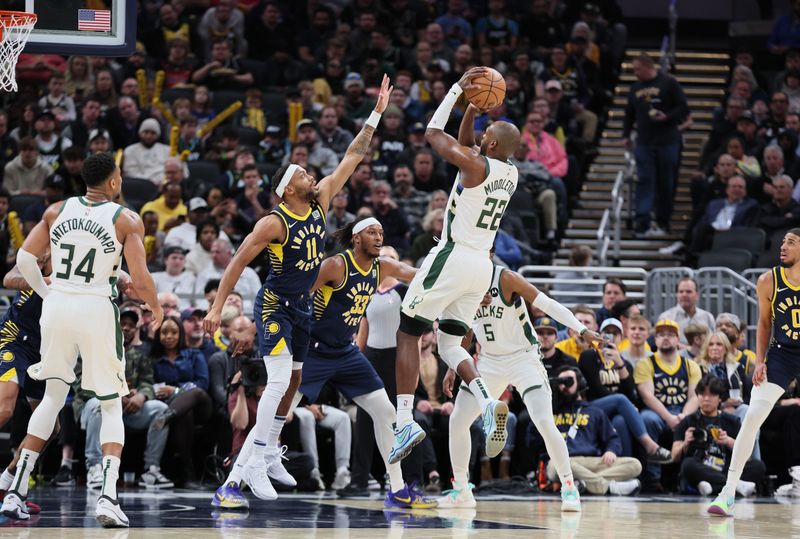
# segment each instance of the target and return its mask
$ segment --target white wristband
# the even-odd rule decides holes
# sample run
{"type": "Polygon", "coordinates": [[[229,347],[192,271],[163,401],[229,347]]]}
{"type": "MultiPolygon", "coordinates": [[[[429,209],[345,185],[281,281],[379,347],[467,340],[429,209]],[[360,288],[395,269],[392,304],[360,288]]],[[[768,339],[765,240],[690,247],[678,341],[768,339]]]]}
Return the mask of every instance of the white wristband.
{"type": "Polygon", "coordinates": [[[463,89],[456,82],[450,89],[434,113],[427,127],[433,129],[444,130],[451,113],[452,109],[456,102],[459,96],[463,93],[463,89]]]}
{"type": "Polygon", "coordinates": [[[372,111],[368,119],[366,120],[365,125],[372,127],[373,129],[377,127],[381,118],[381,114],[376,111],[372,111]]]}

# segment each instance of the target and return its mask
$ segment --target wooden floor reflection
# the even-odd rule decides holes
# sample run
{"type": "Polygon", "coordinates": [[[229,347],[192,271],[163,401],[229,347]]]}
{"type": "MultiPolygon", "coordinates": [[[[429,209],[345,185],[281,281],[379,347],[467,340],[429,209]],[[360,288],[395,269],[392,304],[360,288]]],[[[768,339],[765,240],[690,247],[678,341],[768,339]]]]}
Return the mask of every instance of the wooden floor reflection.
{"type": "Polygon", "coordinates": [[[96,494],[77,489],[45,489],[34,491],[32,498],[42,505],[43,512],[26,525],[14,525],[3,517],[0,521],[0,538],[39,539],[203,539],[211,538],[342,539],[448,539],[557,537],[562,538],[634,539],[708,537],[731,538],[800,537],[800,505],[768,499],[741,501],[736,505],[736,519],[709,518],[704,511],[708,500],[687,497],[585,498],[581,514],[560,514],[558,500],[553,497],[481,499],[476,510],[385,511],[379,499],[340,500],[332,496],[283,496],[275,502],[254,501],[247,513],[215,512],[208,503],[211,493],[170,492],[160,493],[134,492],[121,494],[121,500],[133,526],[130,530],[105,530],[98,528],[92,516],[96,494]]]}

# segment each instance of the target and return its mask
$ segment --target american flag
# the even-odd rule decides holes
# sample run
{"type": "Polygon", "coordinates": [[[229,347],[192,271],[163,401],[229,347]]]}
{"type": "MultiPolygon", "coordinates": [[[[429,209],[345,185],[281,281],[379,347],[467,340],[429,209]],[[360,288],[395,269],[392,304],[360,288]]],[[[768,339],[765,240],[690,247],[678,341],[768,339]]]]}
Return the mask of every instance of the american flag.
{"type": "Polygon", "coordinates": [[[111,31],[111,14],[110,10],[78,9],[78,31],[111,31]]]}

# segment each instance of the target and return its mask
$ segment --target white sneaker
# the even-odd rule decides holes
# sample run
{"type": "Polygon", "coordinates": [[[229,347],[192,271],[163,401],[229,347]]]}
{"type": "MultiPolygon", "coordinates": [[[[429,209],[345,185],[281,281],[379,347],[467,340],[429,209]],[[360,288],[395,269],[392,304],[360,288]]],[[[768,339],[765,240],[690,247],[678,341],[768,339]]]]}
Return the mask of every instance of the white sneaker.
{"type": "Polygon", "coordinates": [[[640,490],[641,484],[638,479],[630,479],[632,480],[618,481],[609,481],[609,494],[621,496],[628,496],[635,495],[640,490]]]}
{"type": "Polygon", "coordinates": [[[138,484],[140,486],[148,488],[173,488],[175,484],[162,474],[159,467],[154,465],[151,465],[148,470],[143,473],[140,477],[138,484]]]}
{"type": "Polygon", "coordinates": [[[709,496],[713,493],[713,489],[709,482],[704,481],[700,481],[697,486],[699,493],[703,496],[709,496]]]}
{"type": "Polygon", "coordinates": [[[30,517],[24,498],[15,491],[8,491],[4,497],[0,513],[9,518],[15,520],[29,520],[30,517]]]}
{"type": "Polygon", "coordinates": [[[318,488],[321,491],[325,491],[326,489],[324,481],[322,480],[320,470],[314,467],[310,473],[310,478],[317,482],[318,488]]]}
{"type": "Polygon", "coordinates": [[[666,255],[672,255],[684,249],[685,249],[686,245],[681,241],[677,241],[672,244],[666,247],[661,248],[657,251],[661,254],[666,255]]]}
{"type": "Polygon", "coordinates": [[[254,495],[260,499],[267,500],[272,500],[277,499],[278,495],[271,483],[267,471],[267,465],[264,458],[259,455],[252,455],[249,459],[244,469],[243,476],[244,481],[249,485],[254,495]]]}
{"type": "Polygon", "coordinates": [[[337,471],[333,482],[331,486],[332,490],[340,490],[346,487],[351,481],[351,475],[349,470],[345,467],[340,467],[337,471]]]}
{"type": "Polygon", "coordinates": [[[267,468],[267,474],[269,478],[273,479],[282,484],[288,486],[293,487],[297,485],[295,478],[283,467],[282,461],[287,450],[285,445],[280,448],[266,448],[264,454],[264,458],[267,468]]]}
{"type": "Polygon", "coordinates": [[[644,236],[646,238],[660,238],[666,236],[667,232],[656,225],[653,225],[649,230],[645,231],[644,236]]]}
{"type": "Polygon", "coordinates": [[[563,512],[580,512],[581,510],[580,496],[578,490],[575,485],[565,486],[567,485],[562,485],[561,492],[562,503],[561,510],[563,512]]]}
{"type": "Polygon", "coordinates": [[[476,508],[476,501],[472,492],[474,485],[468,483],[467,487],[460,489],[453,489],[445,491],[442,496],[436,499],[437,503],[438,503],[437,508],[443,509],[452,508],[476,508]]]}
{"type": "Polygon", "coordinates": [[[98,463],[91,466],[87,471],[86,485],[88,489],[92,489],[101,488],[103,483],[102,465],[98,463]]]}
{"type": "Polygon", "coordinates": [[[108,496],[103,495],[98,499],[95,512],[97,521],[105,528],[129,528],[129,520],[122,510],[118,501],[110,499],[108,496]]]}
{"type": "Polygon", "coordinates": [[[748,497],[754,494],[756,490],[756,483],[747,481],[740,480],[737,484],[736,491],[739,494],[744,497],[748,497]]]}

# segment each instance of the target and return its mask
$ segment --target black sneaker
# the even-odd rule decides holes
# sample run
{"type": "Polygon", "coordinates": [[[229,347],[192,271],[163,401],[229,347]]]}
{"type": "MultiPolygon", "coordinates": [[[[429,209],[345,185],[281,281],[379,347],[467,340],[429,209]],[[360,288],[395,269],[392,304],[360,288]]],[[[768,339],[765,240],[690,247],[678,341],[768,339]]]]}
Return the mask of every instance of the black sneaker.
{"type": "Polygon", "coordinates": [[[58,486],[70,486],[75,485],[75,480],[72,475],[72,469],[66,466],[61,466],[61,467],[56,475],[53,479],[51,484],[58,486]]]}
{"type": "Polygon", "coordinates": [[[361,497],[370,497],[370,492],[366,486],[360,486],[355,484],[351,482],[347,486],[340,490],[336,491],[337,495],[342,498],[361,497]]]}
{"type": "Polygon", "coordinates": [[[666,464],[672,462],[672,453],[667,449],[663,447],[659,447],[655,453],[647,456],[647,458],[649,463],[666,464]]]}

